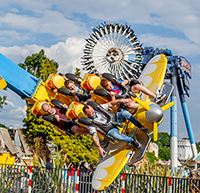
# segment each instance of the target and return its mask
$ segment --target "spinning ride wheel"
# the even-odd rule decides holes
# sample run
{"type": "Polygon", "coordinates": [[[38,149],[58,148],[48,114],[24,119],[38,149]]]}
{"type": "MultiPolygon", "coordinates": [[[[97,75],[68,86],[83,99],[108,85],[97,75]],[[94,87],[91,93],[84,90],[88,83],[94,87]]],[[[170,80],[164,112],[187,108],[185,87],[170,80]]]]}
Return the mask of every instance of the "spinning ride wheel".
{"type": "Polygon", "coordinates": [[[86,43],[84,51],[84,54],[82,58],[82,65],[84,65],[84,70],[91,74],[97,73],[101,74],[107,72],[112,74],[118,78],[123,79],[127,79],[131,78],[135,76],[137,79],[137,74],[140,70],[142,66],[142,45],[138,40],[136,35],[133,30],[129,26],[116,23],[114,24],[106,24],[105,22],[95,28],[92,28],[93,32],[87,40],[86,38],[86,43]]]}

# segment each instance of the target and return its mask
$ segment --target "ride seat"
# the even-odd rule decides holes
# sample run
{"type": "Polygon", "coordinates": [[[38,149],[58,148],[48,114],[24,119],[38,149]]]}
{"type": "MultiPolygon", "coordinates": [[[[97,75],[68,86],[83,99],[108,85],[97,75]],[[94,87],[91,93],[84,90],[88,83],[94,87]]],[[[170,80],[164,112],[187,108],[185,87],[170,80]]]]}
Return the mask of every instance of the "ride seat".
{"type": "Polygon", "coordinates": [[[65,82],[65,78],[63,76],[56,74],[50,74],[45,83],[46,86],[50,89],[57,89],[63,87],[65,87],[64,82],[65,82]]]}
{"type": "Polygon", "coordinates": [[[84,77],[83,81],[81,83],[81,87],[85,90],[89,90],[94,91],[95,89],[102,88],[100,84],[101,79],[97,75],[91,74],[86,74],[84,77]]]}
{"type": "Polygon", "coordinates": [[[84,105],[81,103],[80,103],[73,101],[69,106],[67,110],[66,115],[69,119],[78,119],[82,117],[86,117],[86,116],[83,111],[82,108],[83,110],[84,105]]]}

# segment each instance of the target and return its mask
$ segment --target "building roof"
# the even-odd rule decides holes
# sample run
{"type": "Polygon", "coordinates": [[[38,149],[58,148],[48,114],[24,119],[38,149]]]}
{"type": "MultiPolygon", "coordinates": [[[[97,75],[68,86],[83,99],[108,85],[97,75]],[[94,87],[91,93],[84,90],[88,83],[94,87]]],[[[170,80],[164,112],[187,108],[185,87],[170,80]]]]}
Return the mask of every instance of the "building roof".
{"type": "Polygon", "coordinates": [[[25,153],[25,155],[33,155],[33,154],[30,149],[26,141],[27,140],[25,135],[22,133],[20,129],[18,129],[18,132],[15,132],[15,140],[17,139],[18,140],[17,143],[20,144],[21,142],[22,146],[16,145],[16,142],[14,143],[9,133],[9,130],[5,128],[1,128],[0,126],[0,153],[5,153],[3,152],[8,151],[12,154],[16,154],[18,156],[16,157],[21,157],[24,153],[22,151],[21,147],[24,149],[25,153]],[[16,137],[16,135],[18,135],[17,138],[16,137]]]}

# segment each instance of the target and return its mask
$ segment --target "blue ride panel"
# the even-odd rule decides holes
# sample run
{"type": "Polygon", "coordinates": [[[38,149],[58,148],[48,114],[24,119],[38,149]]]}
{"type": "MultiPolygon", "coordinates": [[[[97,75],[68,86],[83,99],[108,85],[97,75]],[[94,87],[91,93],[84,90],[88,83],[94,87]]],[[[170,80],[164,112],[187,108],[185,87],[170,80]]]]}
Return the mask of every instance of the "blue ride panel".
{"type": "Polygon", "coordinates": [[[31,98],[31,97],[33,94],[38,85],[41,80],[36,77],[32,75],[16,64],[6,57],[0,53],[0,73],[3,77],[7,83],[9,89],[10,89],[16,93],[23,99],[27,98],[31,98]]]}

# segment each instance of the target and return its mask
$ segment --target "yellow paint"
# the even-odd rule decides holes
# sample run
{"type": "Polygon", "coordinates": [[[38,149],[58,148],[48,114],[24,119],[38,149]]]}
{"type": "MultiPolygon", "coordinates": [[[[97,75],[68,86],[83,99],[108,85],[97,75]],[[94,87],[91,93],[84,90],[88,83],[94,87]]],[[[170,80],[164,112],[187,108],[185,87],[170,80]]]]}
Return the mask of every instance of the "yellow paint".
{"type": "Polygon", "coordinates": [[[12,164],[13,165],[15,161],[15,156],[14,158],[15,155],[8,153],[0,153],[0,164],[12,164]]]}
{"type": "Polygon", "coordinates": [[[135,98],[135,102],[139,103],[146,111],[149,111],[151,109],[149,105],[138,98],[135,98]]]}
{"type": "Polygon", "coordinates": [[[165,111],[174,105],[176,103],[173,101],[167,104],[160,108],[164,111],[165,111]]]}
{"type": "Polygon", "coordinates": [[[45,80],[45,85],[50,89],[57,89],[63,87],[65,87],[64,83],[66,79],[64,77],[57,74],[50,74],[46,81],[45,80]]]}
{"type": "MultiPolygon", "coordinates": [[[[166,70],[167,68],[167,59],[164,54],[161,54],[159,60],[153,63],[154,64],[157,66],[155,70],[148,74],[145,74],[145,76],[149,76],[153,78],[152,79],[151,83],[147,86],[145,87],[147,88],[153,92],[155,93],[157,88],[161,88],[163,84],[166,70]]],[[[151,69],[151,66],[150,67],[151,69]]]]}
{"type": "Polygon", "coordinates": [[[86,117],[86,116],[83,111],[83,109],[82,111],[84,105],[81,103],[80,103],[73,101],[69,106],[67,110],[66,115],[69,119],[77,119],[82,117],[86,117]]]}
{"type": "Polygon", "coordinates": [[[81,87],[85,90],[90,90],[92,91],[96,89],[102,88],[100,84],[101,79],[97,75],[91,74],[86,74],[84,77],[82,82],[81,83],[81,87]]]}
{"type": "Polygon", "coordinates": [[[37,103],[36,101],[31,109],[32,114],[37,115],[42,115],[40,116],[47,114],[42,108],[42,106],[44,103],[48,103],[45,101],[37,101],[37,103]]]}
{"type": "Polygon", "coordinates": [[[153,124],[153,140],[156,141],[158,140],[158,130],[157,123],[155,121],[153,124]]]}
{"type": "MultiPolygon", "coordinates": [[[[163,84],[166,70],[167,66],[167,60],[165,56],[166,55],[161,54],[161,55],[154,57],[149,66],[147,65],[144,70],[143,73],[140,77],[140,81],[144,80],[144,86],[150,90],[154,93],[156,93],[157,89],[161,88],[163,84]]],[[[109,186],[117,176],[121,170],[128,160],[129,159],[125,157],[130,149],[126,149],[125,145],[124,148],[119,149],[113,152],[113,155],[115,159],[115,162],[107,167],[101,168],[101,165],[104,165],[104,162],[102,162],[96,167],[98,168],[99,166],[99,170],[106,170],[107,172],[106,176],[102,179],[96,175],[94,180],[99,184],[100,183],[101,184],[100,188],[99,188],[95,190],[100,190],[100,191],[109,186]]],[[[150,110],[149,104],[150,105],[155,103],[148,101],[149,97],[147,96],[146,95],[145,98],[144,102],[142,101],[138,98],[133,99],[135,103],[137,101],[140,105],[137,110],[135,114],[135,116],[142,125],[149,130],[150,134],[153,130],[154,132],[154,139],[157,140],[158,136],[157,125],[161,123],[162,119],[157,123],[149,123],[147,119],[146,118],[146,111],[150,110]]],[[[162,106],[162,110],[165,110],[171,107],[174,104],[169,104],[163,107],[162,106]]],[[[127,131],[133,131],[134,127],[130,129],[128,125],[127,131]]],[[[95,97],[91,97],[98,102],[98,98],[94,96],[95,97]]],[[[101,99],[103,100],[103,96],[101,99]]]]}
{"type": "Polygon", "coordinates": [[[126,164],[129,158],[126,157],[130,150],[126,149],[120,149],[122,150],[113,153],[112,155],[114,156],[115,160],[113,164],[111,166],[107,167],[103,167],[100,169],[103,169],[107,171],[107,173],[106,177],[100,180],[101,184],[100,188],[97,190],[99,191],[103,190],[111,184],[119,174],[122,169],[126,164]]]}
{"type": "Polygon", "coordinates": [[[56,74],[50,74],[46,82],[41,81],[37,87],[34,93],[30,99],[24,99],[35,105],[32,108],[32,113],[36,115],[37,115],[37,111],[39,115],[43,115],[46,114],[41,107],[44,102],[54,99],[60,100],[62,102],[67,105],[70,105],[73,100],[74,99],[70,96],[66,96],[57,92],[51,90],[52,87],[54,89],[63,87],[65,78],[61,76],[56,74]]]}
{"type": "MultiPolygon", "coordinates": [[[[146,128],[148,128],[150,132],[154,130],[153,129],[151,122],[150,124],[146,118],[146,111],[144,107],[140,105],[137,110],[136,113],[135,117],[136,117],[139,122],[146,128]]],[[[145,103],[149,106],[150,104],[154,104],[154,103],[150,101],[146,101],[143,103],[145,103]]]]}
{"type": "Polygon", "coordinates": [[[0,89],[4,89],[7,85],[7,84],[4,78],[0,75],[0,89]]]}

